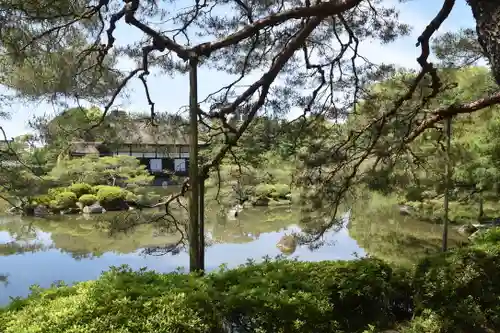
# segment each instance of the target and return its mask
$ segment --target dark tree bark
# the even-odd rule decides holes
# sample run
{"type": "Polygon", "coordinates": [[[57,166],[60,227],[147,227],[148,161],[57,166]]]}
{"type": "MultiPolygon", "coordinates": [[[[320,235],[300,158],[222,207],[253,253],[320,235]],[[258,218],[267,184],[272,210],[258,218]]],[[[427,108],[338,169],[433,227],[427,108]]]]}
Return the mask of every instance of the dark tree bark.
{"type": "Polygon", "coordinates": [[[500,1],[496,0],[469,0],[467,1],[471,8],[476,22],[476,28],[479,42],[483,51],[489,60],[491,69],[497,83],[500,85],[500,1]]]}

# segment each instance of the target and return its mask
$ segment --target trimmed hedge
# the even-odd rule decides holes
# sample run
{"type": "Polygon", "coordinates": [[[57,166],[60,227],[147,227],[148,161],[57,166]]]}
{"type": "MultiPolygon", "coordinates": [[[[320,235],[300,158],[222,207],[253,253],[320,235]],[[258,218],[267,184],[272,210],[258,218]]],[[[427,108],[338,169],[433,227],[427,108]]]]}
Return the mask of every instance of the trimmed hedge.
{"type": "Polygon", "coordinates": [[[130,192],[119,187],[111,186],[103,186],[98,190],[97,195],[99,202],[105,209],[110,210],[121,210],[126,205],[125,202],[127,195],[130,192]]]}
{"type": "Polygon", "coordinates": [[[259,198],[263,198],[267,197],[277,199],[285,199],[288,194],[290,194],[290,186],[285,184],[258,184],[254,189],[251,194],[259,198]]]}
{"type": "Polygon", "coordinates": [[[75,207],[76,203],[78,199],[76,194],[72,192],[66,191],[64,192],[60,192],[56,194],[54,200],[50,202],[52,203],[49,205],[53,208],[58,209],[65,209],[75,207]]]}
{"type": "Polygon", "coordinates": [[[79,198],[83,195],[90,194],[92,191],[92,186],[88,184],[84,183],[74,183],[68,187],[68,191],[75,193],[78,198],[79,198]]]}
{"type": "Polygon", "coordinates": [[[98,200],[97,196],[92,194],[85,194],[81,196],[78,201],[83,205],[85,206],[89,206],[97,202],[98,200]]]}
{"type": "Polygon", "coordinates": [[[47,194],[34,197],[30,207],[34,208],[39,205],[44,205],[52,211],[56,212],[73,208],[77,208],[75,203],[79,202],[84,205],[90,205],[99,201],[107,210],[117,210],[128,209],[127,202],[133,203],[138,200],[135,194],[122,188],[115,186],[101,185],[93,186],[83,183],[76,183],[66,187],[59,187],[49,189],[47,194]]]}
{"type": "Polygon", "coordinates": [[[486,251],[471,247],[444,254],[439,254],[425,259],[413,270],[395,270],[385,263],[374,258],[349,261],[307,263],[288,260],[266,261],[261,264],[248,264],[232,270],[220,270],[201,277],[179,273],[161,274],[143,270],[135,272],[126,267],[112,268],[97,280],[43,290],[37,289],[26,299],[17,299],[0,312],[0,333],[22,333],[145,332],[213,333],[226,331],[230,327],[240,332],[264,332],[309,333],[324,332],[346,333],[378,332],[393,328],[405,333],[455,333],[499,331],[500,325],[500,251],[496,248],[486,251]]]}

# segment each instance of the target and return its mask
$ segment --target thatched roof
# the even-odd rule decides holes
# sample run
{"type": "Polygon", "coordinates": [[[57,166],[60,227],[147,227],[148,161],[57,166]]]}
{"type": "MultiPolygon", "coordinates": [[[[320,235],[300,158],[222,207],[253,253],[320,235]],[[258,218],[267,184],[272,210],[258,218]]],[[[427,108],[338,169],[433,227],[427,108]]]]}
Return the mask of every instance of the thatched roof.
{"type": "Polygon", "coordinates": [[[162,145],[189,145],[189,139],[187,123],[181,119],[177,119],[174,117],[163,119],[158,119],[159,123],[153,125],[149,117],[139,118],[130,115],[123,111],[114,110],[107,117],[107,124],[109,131],[110,140],[118,143],[127,144],[162,145]]]}
{"type": "Polygon", "coordinates": [[[71,152],[74,154],[80,154],[84,155],[95,154],[99,154],[99,151],[97,147],[100,143],[96,143],[92,142],[93,143],[81,142],[72,142],[71,145],[71,152]]]}
{"type": "Polygon", "coordinates": [[[123,128],[117,130],[117,139],[120,143],[129,144],[163,145],[189,145],[189,138],[185,127],[177,127],[172,124],[162,124],[154,125],[146,120],[135,120],[123,125],[123,128]]]}
{"type": "MultiPolygon", "coordinates": [[[[80,140],[72,143],[72,153],[77,154],[95,154],[105,152],[109,149],[113,149],[118,145],[135,145],[158,146],[188,146],[190,143],[190,138],[188,134],[188,129],[186,124],[172,121],[165,121],[161,123],[153,125],[148,118],[141,119],[131,117],[122,111],[113,111],[107,118],[104,136],[96,142],[87,142],[80,140]]],[[[203,145],[203,141],[198,141],[198,145],[203,145]]]]}

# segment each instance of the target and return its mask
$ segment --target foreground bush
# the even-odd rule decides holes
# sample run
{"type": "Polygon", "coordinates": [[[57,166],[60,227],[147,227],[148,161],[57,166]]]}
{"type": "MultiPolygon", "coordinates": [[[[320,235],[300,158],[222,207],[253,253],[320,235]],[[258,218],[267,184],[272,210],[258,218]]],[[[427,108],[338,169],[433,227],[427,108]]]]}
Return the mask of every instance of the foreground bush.
{"type": "Polygon", "coordinates": [[[500,328],[500,275],[500,254],[497,247],[492,247],[487,250],[483,250],[475,247],[469,247],[460,249],[445,255],[437,255],[425,259],[417,267],[413,284],[415,292],[415,309],[417,314],[423,315],[426,320],[439,318],[441,330],[440,332],[451,332],[462,333],[495,331],[500,328]]]}
{"type": "Polygon", "coordinates": [[[258,265],[247,265],[234,270],[215,272],[202,278],[174,273],[164,274],[143,271],[133,272],[125,268],[115,269],[103,274],[99,280],[80,283],[72,287],[62,287],[41,291],[35,291],[28,299],[14,301],[0,316],[0,331],[4,333],[43,332],[51,333],[116,332],[220,332],[223,325],[249,329],[253,332],[361,332],[370,323],[386,326],[399,319],[393,315],[395,306],[400,306],[398,298],[400,291],[393,286],[399,286],[398,275],[387,265],[377,260],[360,260],[352,262],[301,263],[290,261],[269,262],[258,265]]]}
{"type": "Polygon", "coordinates": [[[473,238],[473,241],[477,248],[492,249],[496,248],[496,246],[500,245],[500,227],[495,227],[493,228],[484,230],[484,231],[480,230],[477,235],[477,236],[473,238]]]}
{"type": "Polygon", "coordinates": [[[366,259],[351,261],[308,263],[284,260],[269,261],[256,265],[248,264],[233,270],[223,270],[200,277],[178,273],[162,274],[146,271],[133,272],[126,267],[116,268],[103,274],[99,280],[43,290],[35,290],[30,297],[13,301],[10,306],[0,311],[0,333],[24,333],[145,332],[213,333],[218,332],[252,332],[314,333],[319,332],[346,333],[378,332],[396,328],[398,332],[413,333],[451,333],[496,332],[500,327],[500,255],[498,250],[484,251],[472,247],[445,254],[436,255],[423,260],[415,270],[395,270],[380,260],[366,259]]]}

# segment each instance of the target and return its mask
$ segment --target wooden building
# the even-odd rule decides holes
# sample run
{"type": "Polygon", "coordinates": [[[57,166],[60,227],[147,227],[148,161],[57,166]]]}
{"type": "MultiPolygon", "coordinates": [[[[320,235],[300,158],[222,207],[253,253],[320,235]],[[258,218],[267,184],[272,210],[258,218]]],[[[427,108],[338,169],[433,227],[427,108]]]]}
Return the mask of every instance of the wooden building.
{"type": "MultiPolygon", "coordinates": [[[[189,137],[185,126],[177,124],[165,123],[153,126],[148,119],[133,119],[124,124],[122,120],[114,124],[110,123],[110,131],[115,131],[114,139],[107,142],[90,142],[80,141],[72,142],[72,147],[70,153],[71,156],[76,157],[92,154],[98,154],[101,156],[106,156],[127,155],[136,157],[140,160],[141,164],[145,165],[151,174],[155,176],[155,183],[160,183],[173,174],[179,176],[187,176],[189,167],[189,148],[190,146],[189,137]]],[[[204,145],[199,142],[201,149],[204,145]]]]}

